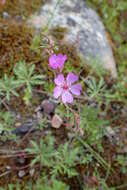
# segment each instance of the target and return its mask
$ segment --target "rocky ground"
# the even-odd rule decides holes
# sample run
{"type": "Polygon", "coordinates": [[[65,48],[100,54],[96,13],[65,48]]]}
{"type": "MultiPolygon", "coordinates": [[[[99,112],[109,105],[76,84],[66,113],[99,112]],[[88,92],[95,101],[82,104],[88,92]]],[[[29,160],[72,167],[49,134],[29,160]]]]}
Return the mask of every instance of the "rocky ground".
{"type": "MultiPolygon", "coordinates": [[[[25,94],[25,85],[18,89],[19,97],[12,95],[9,101],[4,94],[0,94],[0,125],[1,129],[0,144],[0,187],[6,189],[10,189],[9,184],[14,189],[39,189],[36,183],[43,175],[48,176],[49,187],[53,188],[50,170],[47,166],[41,165],[38,161],[32,168],[30,164],[35,157],[34,153],[28,153],[25,149],[31,147],[30,141],[32,140],[39,144],[41,139],[45,139],[50,133],[55,139],[55,149],[67,142],[71,143],[76,136],[80,136],[80,141],[74,140],[71,145],[75,147],[80,142],[87,142],[88,144],[83,145],[83,152],[85,148],[85,155],[91,153],[92,157],[92,162],[88,158],[88,163],[75,165],[76,171],[78,171],[79,177],[75,176],[71,178],[67,177],[67,174],[60,174],[57,178],[69,186],[71,190],[90,189],[121,189],[126,190],[127,172],[127,105],[126,81],[118,81],[117,75],[115,63],[110,45],[107,39],[105,30],[101,20],[97,13],[87,6],[82,2],[77,4],[75,0],[72,5],[71,1],[64,1],[63,4],[58,1],[58,6],[54,1],[45,3],[39,11],[40,5],[45,2],[38,1],[35,5],[31,2],[22,1],[17,4],[17,1],[12,2],[8,1],[0,7],[0,76],[1,80],[5,73],[10,77],[14,75],[14,68],[17,62],[24,59],[28,66],[32,63],[35,65],[35,72],[46,76],[44,84],[32,87],[32,96],[25,94]],[[53,74],[47,67],[49,55],[47,53],[52,47],[52,39],[55,44],[55,52],[66,54],[71,65],[67,64],[65,74],[69,71],[73,71],[79,74],[82,81],[83,90],[82,95],[72,107],[74,114],[70,113],[66,113],[66,109],[62,107],[59,101],[54,100],[52,93],[53,88],[52,84],[53,78],[53,74]],[[91,121],[95,117],[95,120],[100,119],[109,122],[100,127],[105,128],[104,134],[99,143],[95,137],[100,132],[96,133],[96,128],[93,127],[94,135],[90,129],[83,131],[78,131],[75,127],[77,121],[77,117],[86,118],[91,121]],[[98,85],[101,78],[100,75],[100,65],[108,69],[112,73],[105,72],[104,77],[104,85],[107,91],[104,91],[100,88],[97,95],[90,94],[88,82],[94,77],[98,85]],[[90,66],[88,63],[92,59],[87,59],[89,55],[100,60],[100,64],[94,65],[90,66]],[[88,107],[93,110],[90,114],[81,116],[78,111],[88,107]],[[49,31],[46,27],[41,31],[40,29],[47,21],[50,16],[54,17],[49,24],[49,31]],[[99,112],[96,117],[91,115],[97,109],[99,112]],[[39,13],[35,16],[30,16],[35,10],[39,13]],[[53,9],[56,9],[56,13],[52,14],[53,9]],[[80,52],[86,58],[79,56],[80,52]],[[75,112],[79,114],[78,117],[75,112]],[[94,144],[92,138],[94,139],[94,144]]],[[[85,113],[89,112],[89,108],[85,113]]],[[[60,188],[55,187],[56,190],[60,188]]]]}

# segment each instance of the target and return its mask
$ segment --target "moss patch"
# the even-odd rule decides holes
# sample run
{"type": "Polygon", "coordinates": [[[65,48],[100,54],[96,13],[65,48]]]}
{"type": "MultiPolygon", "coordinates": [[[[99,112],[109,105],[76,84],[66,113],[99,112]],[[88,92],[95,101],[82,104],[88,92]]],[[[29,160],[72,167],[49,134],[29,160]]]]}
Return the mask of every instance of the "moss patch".
{"type": "Polygon", "coordinates": [[[42,4],[43,2],[44,4],[44,0],[6,0],[6,3],[4,5],[0,5],[0,16],[4,10],[5,11],[7,12],[12,16],[14,16],[19,15],[25,18],[26,17],[38,10],[42,4]]]}
{"type": "Polygon", "coordinates": [[[10,74],[15,63],[20,60],[26,60],[26,62],[30,62],[33,61],[33,63],[36,59],[32,51],[30,51],[30,47],[33,34],[33,30],[29,28],[28,29],[26,25],[18,24],[17,22],[13,21],[5,21],[1,20],[0,23],[1,21],[0,34],[0,71],[1,69],[0,76],[2,76],[4,72],[10,74]]]}

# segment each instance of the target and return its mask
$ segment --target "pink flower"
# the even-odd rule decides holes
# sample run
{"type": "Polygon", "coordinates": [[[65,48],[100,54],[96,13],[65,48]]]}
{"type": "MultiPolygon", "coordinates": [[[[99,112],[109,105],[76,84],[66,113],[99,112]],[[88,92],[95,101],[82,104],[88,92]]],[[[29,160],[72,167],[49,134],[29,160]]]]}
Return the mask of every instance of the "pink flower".
{"type": "Polygon", "coordinates": [[[67,59],[67,56],[65,55],[60,54],[56,55],[57,54],[52,54],[49,59],[49,66],[53,69],[57,70],[57,69],[61,72],[63,68],[64,64],[64,63],[67,59]]]}
{"type": "Polygon", "coordinates": [[[56,77],[54,81],[56,85],[56,87],[54,89],[54,98],[56,98],[56,99],[60,97],[61,96],[63,104],[64,103],[71,103],[73,102],[73,98],[72,94],[78,96],[80,95],[82,88],[80,84],[72,84],[74,83],[78,80],[78,76],[72,73],[69,73],[66,78],[67,79],[65,79],[63,74],[59,74],[57,77],[57,79],[56,77]]]}
{"type": "Polygon", "coordinates": [[[6,2],[6,0],[1,0],[1,3],[4,5],[6,2]]]}

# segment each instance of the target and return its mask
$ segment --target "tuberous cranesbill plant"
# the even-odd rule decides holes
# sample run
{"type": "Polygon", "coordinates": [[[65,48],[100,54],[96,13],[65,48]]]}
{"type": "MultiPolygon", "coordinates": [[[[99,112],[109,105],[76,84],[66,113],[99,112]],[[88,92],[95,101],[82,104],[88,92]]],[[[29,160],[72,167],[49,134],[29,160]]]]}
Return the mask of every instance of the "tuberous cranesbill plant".
{"type": "Polygon", "coordinates": [[[68,73],[66,77],[64,76],[63,71],[64,65],[67,59],[67,56],[62,54],[57,54],[59,55],[53,54],[49,56],[49,67],[54,71],[55,69],[55,80],[54,78],[55,87],[53,91],[53,96],[54,98],[60,100],[65,106],[68,113],[68,111],[72,113],[73,113],[74,118],[75,122],[74,126],[75,124],[76,128],[74,129],[82,135],[83,133],[82,129],[80,129],[80,117],[78,113],[74,110],[72,108],[70,105],[73,104],[74,100],[75,97],[79,97],[81,93],[82,89],[82,88],[81,84],[77,83],[77,82],[79,78],[75,73],[71,72],[68,73]]]}
{"type": "Polygon", "coordinates": [[[65,104],[69,103],[72,104],[74,99],[73,96],[80,96],[82,89],[81,85],[76,83],[76,84],[74,83],[78,81],[78,75],[75,74],[71,72],[67,74],[66,80],[62,72],[63,70],[64,64],[67,59],[67,56],[65,55],[60,54],[56,55],[57,54],[52,54],[49,59],[49,67],[54,70],[56,70],[58,74],[57,75],[55,79],[54,78],[54,82],[56,86],[54,89],[53,94],[53,95],[55,99],[59,99],[58,98],[65,104]]]}
{"type": "Polygon", "coordinates": [[[54,81],[56,85],[55,89],[54,90],[54,96],[56,99],[60,97],[61,97],[62,101],[64,104],[67,103],[71,103],[73,102],[73,98],[72,94],[78,96],[80,95],[82,88],[80,84],[73,84],[78,80],[78,76],[72,73],[69,73],[66,78],[67,79],[65,79],[63,74],[59,74],[55,79],[54,81]]]}

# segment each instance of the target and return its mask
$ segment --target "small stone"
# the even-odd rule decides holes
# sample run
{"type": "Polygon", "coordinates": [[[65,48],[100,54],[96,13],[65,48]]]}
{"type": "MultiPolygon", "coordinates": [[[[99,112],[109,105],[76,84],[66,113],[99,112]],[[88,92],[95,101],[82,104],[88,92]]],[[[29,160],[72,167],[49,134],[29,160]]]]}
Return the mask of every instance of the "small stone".
{"type": "Polygon", "coordinates": [[[24,170],[20,170],[18,173],[18,176],[21,178],[25,176],[25,171],[24,170]]]}
{"type": "Polygon", "coordinates": [[[61,124],[62,126],[63,120],[59,117],[61,116],[55,115],[54,115],[51,121],[51,126],[54,128],[58,128],[56,129],[60,128],[61,124]]]}
{"type": "Polygon", "coordinates": [[[20,121],[19,123],[18,121],[16,124],[15,122],[15,127],[20,127],[21,125],[20,121]]]}
{"type": "Polygon", "coordinates": [[[16,21],[21,22],[22,21],[22,17],[20,15],[16,15],[15,17],[16,21]]]}
{"type": "Polygon", "coordinates": [[[42,113],[41,112],[37,112],[36,117],[39,124],[42,118],[42,113]]]}
{"type": "Polygon", "coordinates": [[[34,169],[30,169],[29,173],[32,178],[35,172],[35,169],[33,168],[34,169]]]}
{"type": "Polygon", "coordinates": [[[75,136],[75,134],[70,132],[68,134],[68,138],[71,139],[75,136]]]}
{"type": "Polygon", "coordinates": [[[22,124],[17,127],[17,128],[12,131],[13,134],[18,135],[23,135],[30,131],[30,129],[32,133],[34,131],[37,129],[33,126],[35,125],[35,121],[30,119],[28,120],[22,124]]]}
{"type": "Polygon", "coordinates": [[[25,160],[26,162],[25,158],[19,158],[18,161],[19,164],[25,164],[25,160]]]}
{"type": "Polygon", "coordinates": [[[107,136],[115,136],[115,133],[113,129],[109,126],[105,128],[107,129],[106,130],[107,136]]]}
{"type": "Polygon", "coordinates": [[[101,186],[100,185],[99,190],[103,190],[105,189],[101,186]]]}
{"type": "Polygon", "coordinates": [[[79,132],[82,137],[84,134],[84,132],[82,128],[79,128],[79,132]]]}
{"type": "Polygon", "coordinates": [[[16,119],[21,119],[21,115],[20,114],[16,114],[15,112],[15,115],[16,119]]]}
{"type": "Polygon", "coordinates": [[[127,106],[123,106],[125,107],[121,110],[123,117],[126,117],[127,111],[127,106]]]}
{"type": "Polygon", "coordinates": [[[50,114],[54,112],[55,108],[54,102],[53,104],[52,102],[48,100],[44,100],[41,105],[41,106],[43,110],[46,114],[50,114]]]}
{"type": "Polygon", "coordinates": [[[7,165],[6,168],[6,169],[11,170],[11,166],[7,165]]]}
{"type": "Polygon", "coordinates": [[[126,145],[123,149],[123,153],[125,153],[126,155],[127,151],[127,147],[126,145]]]}
{"type": "Polygon", "coordinates": [[[40,110],[41,112],[41,106],[39,106],[35,109],[35,113],[39,112],[40,110]]]}
{"type": "Polygon", "coordinates": [[[7,12],[3,12],[2,15],[4,19],[8,19],[9,15],[7,12]]]}

